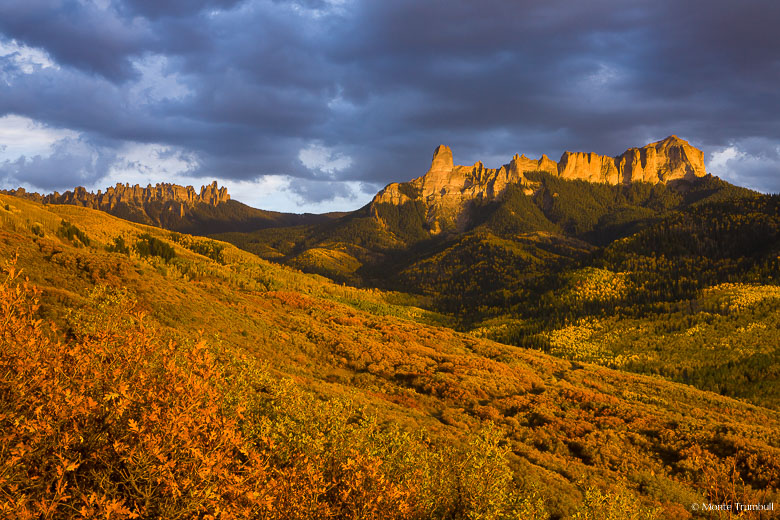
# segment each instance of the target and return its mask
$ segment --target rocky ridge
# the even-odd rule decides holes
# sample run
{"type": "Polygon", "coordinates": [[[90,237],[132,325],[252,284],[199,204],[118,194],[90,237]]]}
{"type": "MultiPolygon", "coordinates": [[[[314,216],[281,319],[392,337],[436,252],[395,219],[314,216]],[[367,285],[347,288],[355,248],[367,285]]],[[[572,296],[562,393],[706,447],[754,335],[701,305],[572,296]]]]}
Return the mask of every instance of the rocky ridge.
{"type": "Polygon", "coordinates": [[[188,209],[199,204],[206,204],[214,207],[231,199],[225,187],[218,187],[217,180],[212,183],[202,187],[199,193],[191,186],[183,186],[166,183],[160,183],[143,188],[137,184],[132,186],[119,183],[114,187],[107,188],[105,192],[99,189],[97,193],[89,192],[83,187],[78,187],[71,191],[67,191],[61,194],[57,192],[45,195],[40,195],[36,193],[28,193],[22,188],[5,192],[11,195],[20,196],[38,201],[47,204],[66,204],[87,207],[113,213],[119,205],[124,205],[137,208],[144,208],[151,204],[163,205],[167,211],[176,213],[180,218],[185,216],[188,209]]]}
{"type": "Polygon", "coordinates": [[[702,151],[674,135],[640,148],[631,148],[615,158],[594,153],[564,152],[557,163],[544,155],[538,159],[515,155],[510,162],[496,169],[486,168],[480,160],[472,166],[454,165],[451,148],[444,145],[437,147],[434,153],[431,166],[426,174],[409,182],[390,184],[375,196],[372,203],[373,215],[382,218],[376,208],[376,204],[402,205],[415,199],[423,203],[427,212],[427,219],[432,233],[439,233],[444,226],[462,230],[468,219],[465,207],[471,200],[499,198],[509,184],[518,185],[529,195],[533,195],[535,186],[524,174],[530,171],[543,171],[566,179],[613,184],[629,184],[633,182],[665,183],[677,180],[692,180],[706,175],[702,151]]]}
{"type": "Polygon", "coordinates": [[[201,187],[199,191],[192,187],[166,183],[151,184],[144,188],[138,185],[121,184],[93,193],[81,186],[61,194],[56,192],[44,195],[19,188],[15,190],[0,190],[1,193],[28,199],[44,204],[58,204],[75,205],[102,211],[126,220],[190,234],[205,235],[229,232],[247,232],[272,227],[294,226],[327,221],[340,216],[335,213],[321,215],[284,213],[253,208],[231,198],[226,188],[214,182],[201,187]]]}

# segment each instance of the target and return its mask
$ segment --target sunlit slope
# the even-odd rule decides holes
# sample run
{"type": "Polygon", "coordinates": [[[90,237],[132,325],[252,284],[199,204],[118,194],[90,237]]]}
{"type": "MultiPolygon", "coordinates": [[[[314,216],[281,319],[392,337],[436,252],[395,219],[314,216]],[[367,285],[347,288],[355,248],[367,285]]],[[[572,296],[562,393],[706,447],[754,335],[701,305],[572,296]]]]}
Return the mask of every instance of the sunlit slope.
{"type": "Polygon", "coordinates": [[[272,374],[292,376],[296,385],[329,397],[346,396],[368,407],[382,421],[464,443],[488,420],[495,423],[514,454],[513,465],[526,485],[538,487],[550,510],[557,515],[572,515],[582,502],[581,486],[591,485],[612,490],[616,482],[647,502],[664,508],[661,518],[689,518],[688,504],[705,498],[707,483],[715,482],[720,494],[736,479],[740,498],[762,496],[777,501],[780,479],[779,413],[657,378],[630,374],[497,343],[437,326],[445,318],[404,303],[417,303],[409,296],[349,288],[265,262],[230,245],[133,224],[91,210],[68,206],[46,206],[0,195],[0,253],[6,259],[18,253],[17,266],[43,291],[41,315],[59,322],[64,332],[77,328],[76,316],[115,312],[96,286],[124,287],[163,336],[174,338],[185,346],[198,337],[238,359],[240,354],[267,365],[272,374]]]}

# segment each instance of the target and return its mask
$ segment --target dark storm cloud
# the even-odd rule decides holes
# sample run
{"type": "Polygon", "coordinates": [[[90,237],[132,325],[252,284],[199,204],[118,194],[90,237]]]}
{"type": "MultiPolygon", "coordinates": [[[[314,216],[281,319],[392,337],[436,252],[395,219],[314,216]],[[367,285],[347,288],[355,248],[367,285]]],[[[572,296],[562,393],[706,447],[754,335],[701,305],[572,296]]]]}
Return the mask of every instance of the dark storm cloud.
{"type": "Polygon", "coordinates": [[[58,62],[104,76],[113,80],[123,80],[132,76],[133,70],[130,61],[132,57],[145,51],[155,39],[145,20],[122,18],[112,9],[102,10],[87,2],[83,3],[76,0],[51,1],[41,0],[10,1],[0,3],[0,32],[8,37],[22,41],[31,46],[44,48],[58,62]]]}
{"type": "Polygon", "coordinates": [[[122,4],[126,12],[144,16],[153,19],[165,16],[183,16],[197,13],[205,9],[227,9],[237,4],[239,0],[167,0],[163,1],[159,0],[127,0],[122,4]]]}
{"type": "MultiPolygon", "coordinates": [[[[709,154],[731,147],[736,151],[718,164],[733,177],[744,166],[743,180],[765,190],[780,190],[777,149],[780,138],[780,37],[775,29],[780,21],[780,3],[720,0],[687,2],[598,0],[589,2],[474,1],[270,0],[127,1],[11,1],[0,6],[0,37],[45,50],[58,67],[39,68],[31,73],[15,70],[12,58],[0,59],[0,115],[12,113],[82,133],[81,139],[105,151],[129,142],[169,145],[197,156],[200,175],[244,180],[267,174],[285,174],[309,181],[294,184],[296,193],[314,202],[347,195],[337,181],[356,180],[380,184],[419,176],[427,168],[433,148],[440,143],[452,145],[457,163],[472,163],[480,158],[495,167],[517,153],[557,156],[565,149],[613,154],[676,133],[709,154]],[[332,181],[313,183],[319,173],[303,165],[298,154],[313,143],[351,160],[348,167],[331,171],[332,181]],[[148,65],[157,58],[165,62],[150,77],[148,65]]],[[[105,163],[93,160],[93,170],[73,168],[72,183],[105,163]]]]}
{"type": "Polygon", "coordinates": [[[0,163],[0,179],[4,182],[23,179],[28,183],[44,190],[53,191],[62,188],[61,176],[65,175],[72,181],[70,185],[83,184],[89,184],[101,178],[116,159],[116,154],[110,149],[99,147],[94,144],[75,139],[66,138],[55,142],[51,155],[44,157],[38,155],[30,157],[22,156],[13,161],[7,160],[0,163]]]}

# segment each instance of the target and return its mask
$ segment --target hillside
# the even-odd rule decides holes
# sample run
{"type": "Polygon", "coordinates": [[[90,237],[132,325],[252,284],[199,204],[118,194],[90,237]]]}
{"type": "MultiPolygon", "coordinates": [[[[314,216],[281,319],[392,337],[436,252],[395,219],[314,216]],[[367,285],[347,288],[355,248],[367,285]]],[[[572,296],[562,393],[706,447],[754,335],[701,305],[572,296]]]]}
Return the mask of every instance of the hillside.
{"type": "MultiPolygon", "coordinates": [[[[585,166],[576,176],[568,158],[558,163],[543,158],[535,162],[519,157],[498,170],[453,166],[450,149],[438,147],[428,173],[410,182],[390,185],[366,207],[325,224],[214,235],[262,257],[357,286],[400,289],[420,296],[426,308],[452,316],[458,329],[513,345],[540,350],[575,362],[586,361],[643,374],[657,375],[776,409],[780,406],[780,351],[775,337],[779,318],[776,310],[780,249],[780,213],[777,196],[763,195],[731,185],[706,173],[699,153],[682,140],[672,137],[640,149],[646,158],[639,182],[595,182],[585,166]],[[645,182],[651,163],[656,168],[657,182],[645,182]],[[543,171],[522,171],[522,166],[547,169],[543,171]]],[[[619,173],[627,171],[627,153],[610,160],[619,173]]]]}
{"type": "MultiPolygon", "coordinates": [[[[691,503],[780,502],[780,416],[777,411],[656,377],[634,374],[591,363],[594,355],[574,361],[481,338],[507,329],[497,324],[469,334],[453,331],[450,317],[420,308],[431,301],[406,294],[347,287],[268,262],[225,243],[128,222],[86,207],[49,205],[0,194],[0,251],[9,272],[20,271],[40,292],[38,307],[18,276],[5,275],[2,316],[0,483],[4,514],[61,517],[97,515],[174,517],[178,514],[272,518],[349,517],[372,518],[490,518],[592,518],[707,518],[689,508],[691,503]]],[[[491,240],[531,266],[595,258],[588,243],[556,232],[529,232],[507,244],[477,235],[471,249],[491,240]]],[[[776,319],[770,286],[723,285],[701,295],[725,322],[710,321],[714,331],[730,326],[731,307],[758,319],[776,319]]],[[[354,246],[368,256],[390,235],[360,235],[371,216],[334,221],[318,231],[366,238],[354,246]]],[[[602,271],[640,255],[653,238],[653,227],[633,241],[615,242],[615,253],[598,255],[602,271]]],[[[769,345],[779,345],[774,321],[750,329],[769,345]]],[[[556,282],[550,290],[561,296],[568,285],[556,282]]],[[[317,229],[289,230],[316,238],[317,229]]],[[[595,277],[595,288],[613,287],[595,277]]],[[[282,234],[273,249],[286,248],[282,234]]],[[[609,332],[606,321],[594,334],[609,332]]],[[[759,204],[756,215],[770,214],[759,204]]]]}

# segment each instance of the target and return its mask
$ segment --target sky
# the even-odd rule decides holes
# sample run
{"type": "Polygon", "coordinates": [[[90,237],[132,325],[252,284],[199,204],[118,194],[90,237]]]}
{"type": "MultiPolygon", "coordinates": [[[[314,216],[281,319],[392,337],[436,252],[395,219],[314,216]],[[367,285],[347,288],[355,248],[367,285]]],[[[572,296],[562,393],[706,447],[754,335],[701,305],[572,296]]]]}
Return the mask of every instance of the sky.
{"type": "Polygon", "coordinates": [[[216,178],[238,200],[259,208],[293,212],[318,212],[355,209],[367,203],[382,186],[424,175],[436,145],[449,144],[458,165],[482,161],[490,168],[507,163],[515,153],[558,159],[564,150],[616,154],[675,134],[703,150],[708,171],[731,182],[765,192],[780,193],[780,2],[773,0],[588,0],[424,0],[3,0],[0,4],[0,187],[59,192],[81,185],[94,191],[114,184],[171,182],[198,187],[216,178]]]}

